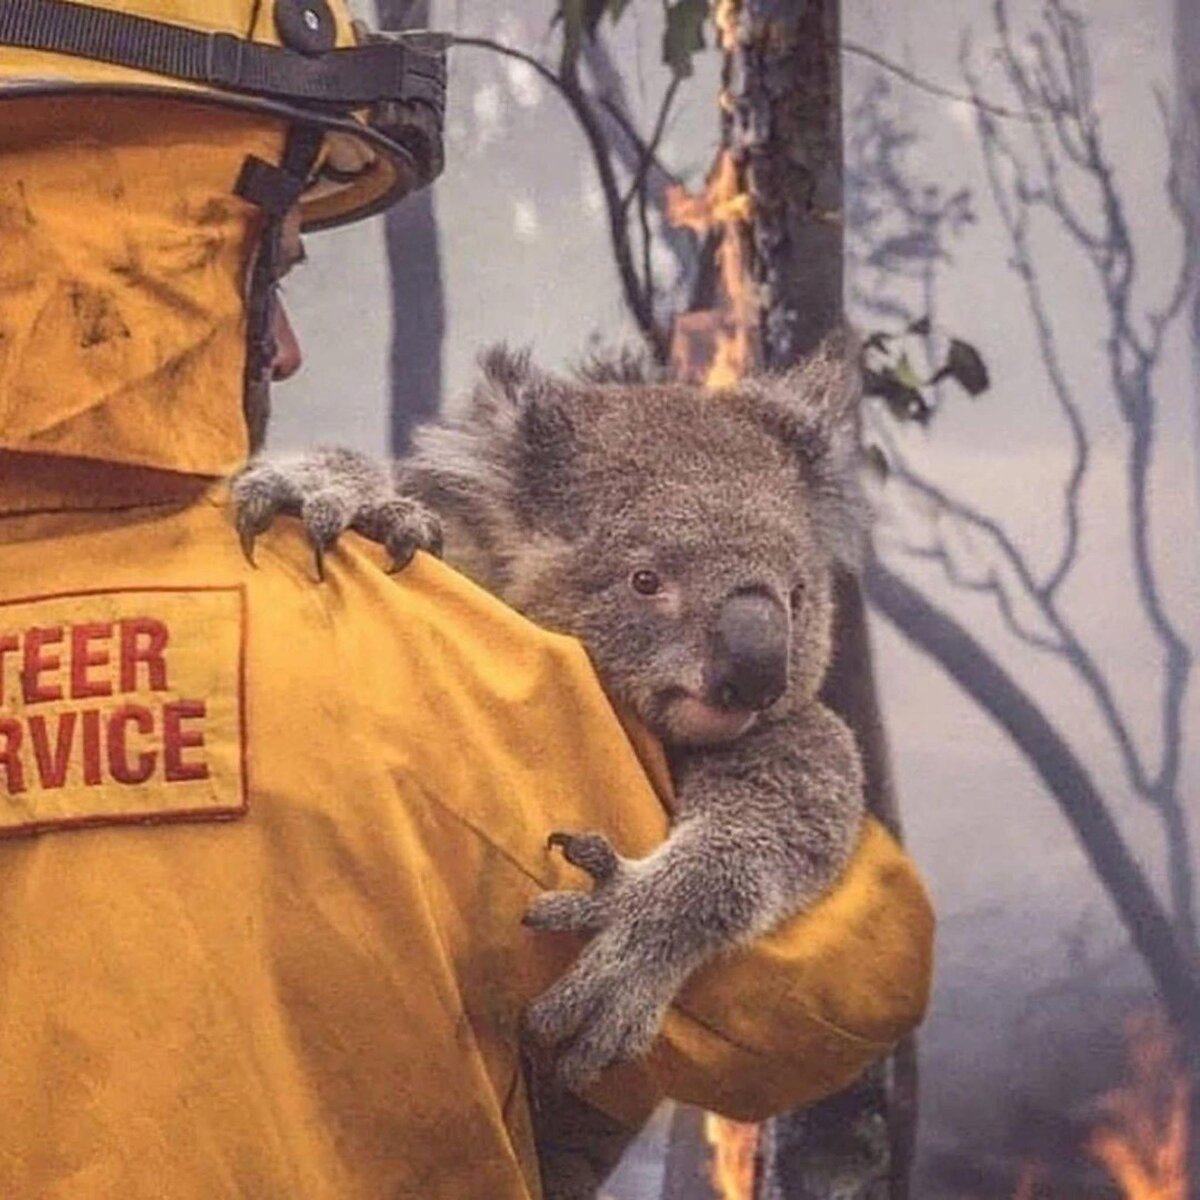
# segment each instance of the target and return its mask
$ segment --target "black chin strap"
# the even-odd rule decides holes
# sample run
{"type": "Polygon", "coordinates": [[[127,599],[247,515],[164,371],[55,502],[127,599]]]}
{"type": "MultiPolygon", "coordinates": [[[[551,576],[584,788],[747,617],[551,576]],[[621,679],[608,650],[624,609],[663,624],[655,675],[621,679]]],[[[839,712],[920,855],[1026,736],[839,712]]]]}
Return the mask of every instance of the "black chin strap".
{"type": "Polygon", "coordinates": [[[263,210],[264,224],[251,276],[247,301],[247,349],[245,371],[244,408],[252,453],[262,447],[270,411],[269,394],[277,348],[273,330],[273,314],[281,262],[283,221],[299,202],[319,156],[324,136],[320,128],[299,124],[289,127],[281,163],[277,166],[248,155],[235,188],[236,194],[263,210]]]}

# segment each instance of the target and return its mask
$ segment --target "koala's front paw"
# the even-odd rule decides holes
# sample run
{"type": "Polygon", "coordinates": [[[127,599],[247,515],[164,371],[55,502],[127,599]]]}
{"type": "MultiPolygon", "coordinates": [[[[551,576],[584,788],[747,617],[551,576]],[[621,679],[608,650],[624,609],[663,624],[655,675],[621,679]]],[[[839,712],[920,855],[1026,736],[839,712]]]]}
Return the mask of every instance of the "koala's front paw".
{"type": "Polygon", "coordinates": [[[616,949],[624,939],[614,938],[608,946],[609,933],[602,933],[592,942],[573,968],[531,1006],[526,1017],[526,1030],[540,1044],[556,1052],[555,1073],[564,1086],[578,1091],[607,1067],[639,1057],[648,1050],[660,1026],[671,995],[616,949]]]}
{"type": "Polygon", "coordinates": [[[440,555],[443,537],[438,519],[421,502],[395,493],[388,468],[356,452],[341,450],[318,450],[296,458],[254,459],[234,480],[231,488],[237,526],[245,554],[253,564],[254,542],[281,514],[299,516],[314,553],[318,578],[324,579],[324,557],[348,528],[387,547],[394,571],[403,568],[419,548],[440,555]]]}

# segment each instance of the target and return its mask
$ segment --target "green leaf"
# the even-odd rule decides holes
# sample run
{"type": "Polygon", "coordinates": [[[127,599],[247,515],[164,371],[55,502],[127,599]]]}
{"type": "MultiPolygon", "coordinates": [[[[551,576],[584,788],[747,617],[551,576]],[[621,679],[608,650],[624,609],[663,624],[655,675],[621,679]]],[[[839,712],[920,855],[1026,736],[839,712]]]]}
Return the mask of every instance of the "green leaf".
{"type": "Polygon", "coordinates": [[[894,419],[902,421],[912,421],[923,425],[928,423],[934,415],[934,408],[920,389],[903,381],[890,369],[879,371],[864,368],[862,374],[864,394],[882,397],[894,419]]]}
{"type": "Polygon", "coordinates": [[[678,76],[685,77],[693,73],[692,60],[695,54],[705,48],[704,26],[709,14],[709,0],[664,0],[666,19],[663,48],[663,60],[678,76]]]}

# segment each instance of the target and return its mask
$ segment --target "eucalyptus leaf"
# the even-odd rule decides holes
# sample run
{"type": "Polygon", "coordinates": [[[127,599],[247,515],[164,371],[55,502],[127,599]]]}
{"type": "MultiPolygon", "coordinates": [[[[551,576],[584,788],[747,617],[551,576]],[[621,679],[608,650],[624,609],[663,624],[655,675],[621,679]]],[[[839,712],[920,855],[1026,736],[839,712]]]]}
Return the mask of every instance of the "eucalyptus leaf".
{"type": "Polygon", "coordinates": [[[564,39],[564,61],[572,66],[577,62],[584,36],[594,37],[602,19],[607,14],[614,23],[619,20],[629,6],[631,0],[561,0],[551,22],[552,27],[562,23],[564,39]]]}

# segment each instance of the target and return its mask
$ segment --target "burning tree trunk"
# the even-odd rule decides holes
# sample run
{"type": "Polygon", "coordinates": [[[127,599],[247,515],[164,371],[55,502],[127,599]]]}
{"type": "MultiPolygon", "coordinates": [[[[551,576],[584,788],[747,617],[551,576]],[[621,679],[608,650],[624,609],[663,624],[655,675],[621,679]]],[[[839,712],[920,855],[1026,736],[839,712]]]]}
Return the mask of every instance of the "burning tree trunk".
{"type": "MultiPolygon", "coordinates": [[[[684,314],[676,324],[672,355],[677,373],[720,386],[756,367],[779,369],[792,364],[842,321],[843,249],[838,5],[835,0],[716,0],[714,11],[725,55],[722,148],[702,198],[675,192],[669,207],[672,220],[717,237],[718,296],[713,310],[684,314]]],[[[847,1092],[808,1111],[782,1118],[761,1131],[757,1151],[759,1200],[878,1200],[905,1197],[915,1112],[915,1066],[910,1052],[876,1068],[847,1092]],[[892,1112],[891,1096],[904,1097],[892,1112]]],[[[846,578],[840,588],[835,658],[825,697],[855,730],[865,759],[870,809],[895,831],[897,811],[873,677],[863,601],[857,582],[846,578]]],[[[746,1132],[710,1117],[709,1132],[722,1148],[737,1145],[744,1156],[746,1132]]],[[[751,1192],[737,1174],[720,1185],[727,1200],[751,1200],[751,1192]]]]}

